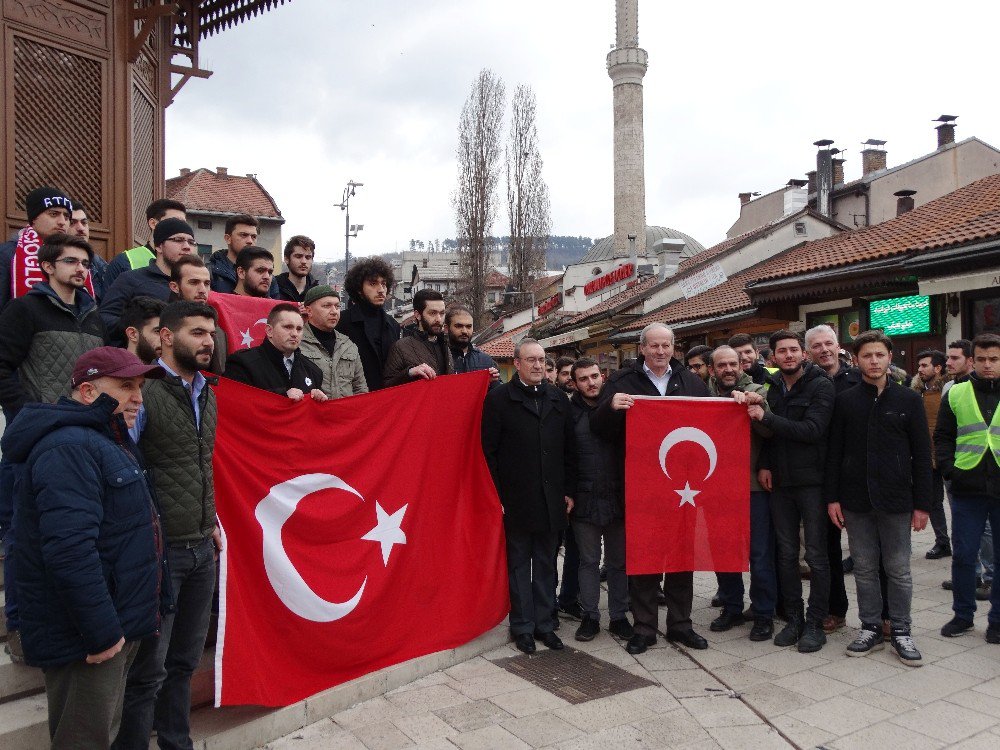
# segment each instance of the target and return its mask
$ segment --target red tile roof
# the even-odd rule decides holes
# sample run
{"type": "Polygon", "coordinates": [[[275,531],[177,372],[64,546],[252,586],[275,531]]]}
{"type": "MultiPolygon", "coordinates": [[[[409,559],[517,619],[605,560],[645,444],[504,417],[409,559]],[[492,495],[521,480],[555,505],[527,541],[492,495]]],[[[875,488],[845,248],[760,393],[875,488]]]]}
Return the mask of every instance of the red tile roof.
{"type": "Polygon", "coordinates": [[[518,334],[526,331],[530,328],[532,324],[528,323],[505,332],[499,336],[482,345],[481,350],[495,359],[511,359],[514,355],[514,344],[513,337],[518,334]]]}
{"type": "Polygon", "coordinates": [[[509,277],[495,270],[491,270],[488,274],[486,280],[486,288],[505,288],[510,282],[509,277]]]}
{"type": "Polygon", "coordinates": [[[166,197],[182,202],[190,210],[229,214],[247,214],[259,218],[282,218],[280,211],[273,199],[254,177],[217,173],[205,168],[199,168],[187,174],[166,180],[166,197]]]}
{"type": "Polygon", "coordinates": [[[748,283],[838,268],[865,261],[879,260],[909,253],[920,253],[1000,236],[1000,173],[977,181],[889,221],[874,226],[839,234],[804,244],[735,275],[722,284],[689,299],[679,300],[624,326],[622,330],[636,330],[651,322],[677,322],[701,319],[752,308],[751,302],[744,289],[748,283]]]}

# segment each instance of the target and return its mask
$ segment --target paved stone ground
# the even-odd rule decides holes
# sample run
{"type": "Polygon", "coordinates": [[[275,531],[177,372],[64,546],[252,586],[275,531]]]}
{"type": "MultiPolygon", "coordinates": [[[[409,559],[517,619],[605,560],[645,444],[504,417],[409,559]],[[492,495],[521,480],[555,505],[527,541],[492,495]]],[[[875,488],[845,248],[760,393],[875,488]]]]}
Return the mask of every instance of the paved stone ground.
{"type": "MultiPolygon", "coordinates": [[[[747,640],[749,625],[716,635],[707,626],[717,613],[709,604],[716,587],[712,574],[695,574],[695,628],[711,642],[707,651],[688,651],[661,640],[645,654],[633,658],[606,631],[589,643],[577,643],[572,637],[577,623],[564,620],[560,633],[567,644],[658,683],[654,686],[573,706],[495,665],[491,660],[520,653],[509,645],[360,704],[270,744],[269,750],[432,748],[442,750],[496,750],[550,747],[562,750],[630,748],[826,748],[871,750],[878,747],[1000,749],[1000,647],[984,643],[986,615],[981,602],[974,633],[953,640],[940,637],[939,627],[951,618],[951,595],[940,587],[949,570],[949,560],[927,561],[923,555],[934,539],[929,530],[914,536],[914,638],[925,659],[922,668],[903,667],[890,648],[862,658],[848,658],[843,651],[855,632],[848,628],[831,636],[822,651],[809,655],[747,640]]],[[[856,609],[847,613],[850,628],[858,626],[856,609]]],[[[849,598],[854,602],[854,580],[847,576],[849,598]]]]}

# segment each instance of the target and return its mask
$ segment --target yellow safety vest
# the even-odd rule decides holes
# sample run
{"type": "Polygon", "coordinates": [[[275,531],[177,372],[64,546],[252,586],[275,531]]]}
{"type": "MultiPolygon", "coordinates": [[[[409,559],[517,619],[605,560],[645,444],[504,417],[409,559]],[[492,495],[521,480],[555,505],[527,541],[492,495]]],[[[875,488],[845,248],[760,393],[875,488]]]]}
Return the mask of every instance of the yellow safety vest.
{"type": "Polygon", "coordinates": [[[987,425],[976,400],[973,384],[968,381],[952,386],[947,395],[949,405],[955,415],[957,424],[954,466],[959,469],[968,470],[975,469],[989,450],[1000,466],[1000,408],[994,412],[991,425],[987,425]]]}
{"type": "Polygon", "coordinates": [[[126,250],[125,254],[132,270],[143,268],[149,265],[149,261],[155,257],[153,253],[145,245],[126,250]]]}

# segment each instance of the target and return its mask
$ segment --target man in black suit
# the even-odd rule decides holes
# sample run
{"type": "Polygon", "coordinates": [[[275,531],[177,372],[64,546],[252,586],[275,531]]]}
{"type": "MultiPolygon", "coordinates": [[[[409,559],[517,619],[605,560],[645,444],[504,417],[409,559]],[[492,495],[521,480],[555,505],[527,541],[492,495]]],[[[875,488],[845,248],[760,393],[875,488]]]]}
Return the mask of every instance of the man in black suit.
{"type": "Polygon", "coordinates": [[[272,308],[267,319],[265,340],[257,347],[236,352],[228,357],[224,377],[298,400],[308,395],[316,401],[325,401],[329,399],[321,389],[323,374],[319,367],[299,352],[304,325],[297,303],[281,303],[272,308]]]}
{"type": "MultiPolygon", "coordinates": [[[[625,432],[625,415],[634,403],[634,395],[708,397],[709,392],[705,382],[674,357],[674,335],[669,327],[661,323],[651,323],[641,331],[639,341],[640,356],[632,366],[623,368],[611,376],[590,419],[593,433],[615,444],[619,450],[619,459],[614,466],[617,474],[615,484],[624,496],[625,432]]],[[[675,572],[664,575],[664,591],[667,608],[666,639],[696,649],[707,649],[707,641],[693,630],[691,616],[693,597],[693,572],[675,572]]],[[[627,651],[632,654],[642,653],[655,643],[658,619],[657,598],[660,575],[637,575],[629,577],[629,593],[634,622],[634,635],[627,644],[627,651]]]]}
{"type": "Polygon", "coordinates": [[[560,532],[567,527],[575,490],[574,425],[569,401],[563,392],[545,379],[545,351],[537,341],[526,337],[518,343],[514,352],[515,375],[509,382],[490,391],[484,404],[482,420],[482,441],[485,458],[503,507],[511,607],[509,622],[516,647],[526,653],[535,652],[535,638],[551,649],[563,649],[563,643],[555,633],[556,556],[560,532]]]}

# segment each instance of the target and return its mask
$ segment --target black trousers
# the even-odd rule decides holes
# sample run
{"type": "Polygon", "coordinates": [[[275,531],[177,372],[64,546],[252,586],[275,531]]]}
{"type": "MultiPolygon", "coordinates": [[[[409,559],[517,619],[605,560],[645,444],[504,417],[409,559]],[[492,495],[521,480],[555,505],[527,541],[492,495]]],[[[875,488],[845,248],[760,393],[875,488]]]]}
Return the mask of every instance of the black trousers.
{"type": "Polygon", "coordinates": [[[827,550],[830,573],[830,589],[828,613],[839,617],[845,617],[849,606],[846,589],[841,543],[842,537],[842,530],[835,525],[827,517],[827,550]]]}
{"type": "Polygon", "coordinates": [[[545,633],[555,630],[556,556],[559,536],[557,531],[530,532],[505,522],[508,580],[511,606],[509,620],[511,633],[515,636],[535,632],[545,633]]]}
{"type": "MultiPolygon", "coordinates": [[[[657,632],[658,616],[658,592],[661,575],[652,575],[628,576],[630,604],[633,615],[635,634],[655,636],[657,632]]],[[[693,573],[689,572],[665,573],[663,590],[667,601],[667,616],[666,627],[668,632],[683,632],[691,629],[691,613],[693,598],[693,573]]]]}

